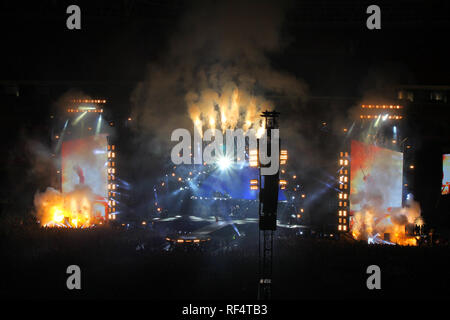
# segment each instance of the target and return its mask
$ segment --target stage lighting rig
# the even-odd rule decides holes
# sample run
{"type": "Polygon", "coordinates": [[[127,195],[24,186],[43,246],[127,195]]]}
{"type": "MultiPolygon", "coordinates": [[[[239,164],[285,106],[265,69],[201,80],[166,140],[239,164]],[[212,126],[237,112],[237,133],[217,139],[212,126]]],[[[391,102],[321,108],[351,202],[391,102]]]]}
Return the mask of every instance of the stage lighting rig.
{"type": "MultiPolygon", "coordinates": [[[[267,139],[257,139],[257,150],[250,150],[249,154],[250,166],[259,168],[259,255],[259,276],[258,299],[270,299],[271,295],[272,277],[273,239],[274,231],[276,230],[277,218],[278,195],[280,186],[279,169],[272,175],[263,175],[261,169],[271,164],[264,165],[260,163],[258,155],[262,143],[266,143],[265,150],[272,150],[272,129],[279,129],[278,122],[279,113],[275,111],[264,111],[261,115],[265,120],[265,127],[267,135],[267,139]]],[[[281,164],[285,165],[287,160],[287,150],[281,150],[279,160],[281,164]]],[[[257,185],[258,180],[251,182],[251,188],[257,185]]]]}

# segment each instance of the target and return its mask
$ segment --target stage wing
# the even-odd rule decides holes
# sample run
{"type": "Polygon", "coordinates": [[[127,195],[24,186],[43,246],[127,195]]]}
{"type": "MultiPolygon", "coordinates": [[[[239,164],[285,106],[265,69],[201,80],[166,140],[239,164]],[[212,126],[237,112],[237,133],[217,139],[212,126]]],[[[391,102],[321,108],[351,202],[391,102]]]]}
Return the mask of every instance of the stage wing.
{"type": "Polygon", "coordinates": [[[351,144],[351,160],[350,177],[351,181],[350,190],[350,208],[351,214],[359,211],[366,206],[373,206],[388,212],[393,208],[402,206],[402,187],[403,165],[403,154],[398,152],[353,140],[351,144]]]}

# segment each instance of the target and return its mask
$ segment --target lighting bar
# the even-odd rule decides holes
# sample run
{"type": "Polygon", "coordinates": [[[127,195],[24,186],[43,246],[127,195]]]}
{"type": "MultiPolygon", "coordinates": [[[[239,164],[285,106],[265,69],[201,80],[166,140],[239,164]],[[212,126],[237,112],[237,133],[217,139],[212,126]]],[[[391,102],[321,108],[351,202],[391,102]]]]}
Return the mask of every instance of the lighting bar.
{"type": "Polygon", "coordinates": [[[90,108],[86,107],[80,107],[78,108],[69,108],[68,107],[67,112],[72,113],[88,112],[89,113],[93,112],[94,113],[103,113],[103,109],[98,109],[94,107],[90,108]]]}
{"type": "MultiPolygon", "coordinates": [[[[383,114],[379,114],[381,115],[360,115],[360,119],[376,119],[381,116],[382,118],[383,114]]],[[[403,116],[393,114],[395,115],[389,115],[388,114],[387,119],[394,120],[399,120],[403,119],[403,116]]]]}
{"type": "Polygon", "coordinates": [[[106,102],[106,100],[102,99],[74,99],[70,101],[73,103],[84,103],[101,104],[105,104],[106,102]]]}
{"type": "Polygon", "coordinates": [[[258,190],[259,186],[258,185],[258,180],[256,179],[251,179],[250,182],[250,190],[258,190]]]}
{"type": "Polygon", "coordinates": [[[258,167],[258,151],[255,149],[253,149],[249,151],[249,161],[250,167],[258,167]]]}
{"type": "Polygon", "coordinates": [[[404,106],[396,105],[364,105],[364,103],[361,107],[365,109],[402,109],[403,107],[404,106]]]}
{"type": "Polygon", "coordinates": [[[280,153],[280,163],[281,165],[285,165],[287,162],[288,158],[288,154],[287,150],[281,150],[280,153]]]}

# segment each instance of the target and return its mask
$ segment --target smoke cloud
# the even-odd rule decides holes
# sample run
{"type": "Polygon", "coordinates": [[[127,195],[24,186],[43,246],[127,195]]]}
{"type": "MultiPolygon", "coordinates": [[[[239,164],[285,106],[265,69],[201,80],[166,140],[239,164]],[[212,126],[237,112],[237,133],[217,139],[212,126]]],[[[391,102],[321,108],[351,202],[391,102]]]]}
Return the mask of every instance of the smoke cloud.
{"type": "Polygon", "coordinates": [[[286,6],[275,5],[262,1],[230,1],[221,3],[201,2],[191,9],[181,21],[178,33],[174,35],[168,45],[167,54],[158,61],[149,65],[147,79],[138,86],[132,95],[133,115],[136,130],[144,133],[146,142],[142,147],[151,149],[154,155],[169,155],[170,133],[178,127],[192,129],[194,123],[197,127],[226,129],[238,127],[246,130],[251,128],[258,129],[260,125],[258,119],[261,111],[280,107],[268,96],[284,95],[289,98],[288,105],[297,104],[306,93],[306,85],[300,80],[286,72],[280,71],[272,67],[269,56],[282,50],[284,43],[280,35],[286,6]]]}

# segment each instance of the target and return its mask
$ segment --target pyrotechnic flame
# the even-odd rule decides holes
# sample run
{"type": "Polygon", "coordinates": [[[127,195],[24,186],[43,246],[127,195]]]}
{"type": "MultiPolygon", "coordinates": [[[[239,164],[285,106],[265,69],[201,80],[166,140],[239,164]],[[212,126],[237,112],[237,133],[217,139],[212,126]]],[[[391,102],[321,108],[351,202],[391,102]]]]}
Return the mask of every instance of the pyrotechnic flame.
{"type": "Polygon", "coordinates": [[[398,155],[392,161],[390,157],[394,157],[391,151],[378,150],[375,155],[373,150],[364,150],[366,159],[364,163],[365,167],[370,168],[370,173],[365,172],[362,166],[357,170],[353,170],[352,177],[351,193],[352,215],[350,222],[350,226],[354,239],[369,241],[370,240],[374,243],[393,243],[403,245],[416,245],[416,240],[414,236],[415,225],[420,215],[420,207],[418,203],[414,201],[412,195],[408,195],[404,203],[404,207],[401,207],[401,174],[403,159],[398,155]]]}
{"type": "Polygon", "coordinates": [[[256,135],[257,138],[261,138],[263,135],[265,131],[265,122],[262,122],[262,125],[261,125],[257,128],[256,135]]]}
{"type": "Polygon", "coordinates": [[[93,216],[92,199],[92,194],[89,188],[83,187],[69,193],[64,194],[52,188],[48,188],[44,193],[36,193],[34,201],[38,219],[41,225],[47,227],[68,227],[73,228],[88,227],[92,225],[93,216]]]}
{"type": "Polygon", "coordinates": [[[63,222],[65,215],[62,209],[58,207],[53,207],[51,211],[53,211],[52,218],[53,216],[53,221],[59,223],[63,222]]]}
{"type": "Polygon", "coordinates": [[[264,129],[259,120],[259,116],[262,111],[268,110],[272,110],[272,104],[263,98],[258,96],[254,96],[247,91],[239,88],[235,84],[230,82],[224,85],[220,90],[204,89],[198,93],[190,92],[185,97],[188,107],[188,111],[196,129],[202,133],[204,124],[209,125],[209,128],[214,129],[218,127],[224,132],[228,129],[242,128],[246,132],[253,128],[261,137],[264,129]]]}
{"type": "Polygon", "coordinates": [[[353,216],[352,235],[356,240],[369,240],[375,238],[378,233],[382,238],[384,234],[389,234],[389,242],[401,245],[417,245],[417,241],[415,237],[407,233],[407,227],[413,225],[422,225],[423,223],[422,219],[420,216],[420,210],[418,204],[410,207],[392,209],[392,213],[383,212],[383,210],[372,207],[364,207],[361,211],[355,212],[353,216]]]}
{"type": "Polygon", "coordinates": [[[211,129],[215,129],[215,119],[212,117],[210,117],[209,124],[210,122],[210,127],[211,129]]]}

